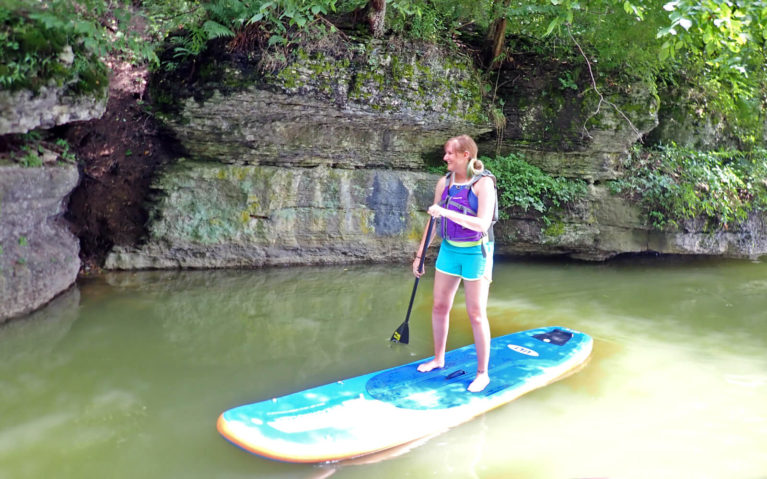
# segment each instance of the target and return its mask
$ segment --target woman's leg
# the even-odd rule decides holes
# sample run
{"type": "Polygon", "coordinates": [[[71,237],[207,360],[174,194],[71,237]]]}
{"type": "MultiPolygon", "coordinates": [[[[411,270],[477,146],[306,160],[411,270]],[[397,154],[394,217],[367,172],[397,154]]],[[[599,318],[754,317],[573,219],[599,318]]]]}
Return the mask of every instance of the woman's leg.
{"type": "Polygon", "coordinates": [[[468,390],[472,392],[482,391],[490,381],[488,373],[491,335],[487,311],[487,305],[490,283],[486,278],[472,281],[464,281],[464,288],[467,312],[470,320],[477,354],[477,375],[474,381],[469,385],[468,390]]]}
{"type": "Polygon", "coordinates": [[[435,356],[433,359],[418,366],[418,370],[422,372],[427,372],[444,366],[446,345],[449,326],[449,314],[452,307],[453,301],[461,280],[460,277],[449,275],[437,270],[435,272],[434,289],[433,293],[434,301],[432,312],[432,321],[433,337],[435,356]]]}

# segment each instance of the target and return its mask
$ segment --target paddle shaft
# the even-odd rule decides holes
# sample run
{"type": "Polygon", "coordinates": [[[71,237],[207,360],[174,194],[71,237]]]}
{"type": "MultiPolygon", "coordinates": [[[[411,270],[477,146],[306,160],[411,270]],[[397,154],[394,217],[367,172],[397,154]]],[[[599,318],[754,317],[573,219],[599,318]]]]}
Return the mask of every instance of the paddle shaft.
{"type": "MultiPolygon", "coordinates": [[[[428,225],[427,230],[426,236],[423,245],[423,247],[420,252],[420,260],[418,269],[419,273],[423,268],[424,266],[425,256],[425,252],[429,245],[435,219],[434,217],[431,217],[428,225]]],[[[405,321],[406,325],[408,323],[420,277],[416,277],[414,283],[406,316],[405,321]]]]}

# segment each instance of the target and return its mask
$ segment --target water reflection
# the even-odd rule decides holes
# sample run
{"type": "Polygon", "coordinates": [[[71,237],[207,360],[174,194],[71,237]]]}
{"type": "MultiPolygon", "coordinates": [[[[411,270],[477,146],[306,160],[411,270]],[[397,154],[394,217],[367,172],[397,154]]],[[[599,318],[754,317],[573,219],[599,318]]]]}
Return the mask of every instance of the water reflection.
{"type": "MultiPolygon", "coordinates": [[[[488,309],[494,335],[546,325],[562,325],[589,332],[595,339],[594,355],[585,370],[382,462],[363,461],[323,467],[275,463],[245,453],[227,444],[215,431],[215,418],[223,409],[403,363],[432,354],[429,320],[431,276],[422,281],[411,318],[411,344],[392,346],[387,339],[404,318],[413,281],[405,266],[320,267],[258,270],[115,273],[84,281],[38,313],[0,327],[0,477],[202,477],[409,477],[633,478],[662,477],[767,478],[767,375],[765,309],[767,265],[736,261],[630,260],[598,265],[548,262],[501,262],[497,266],[488,309]]],[[[451,326],[450,348],[473,341],[459,292],[451,326]]]]}

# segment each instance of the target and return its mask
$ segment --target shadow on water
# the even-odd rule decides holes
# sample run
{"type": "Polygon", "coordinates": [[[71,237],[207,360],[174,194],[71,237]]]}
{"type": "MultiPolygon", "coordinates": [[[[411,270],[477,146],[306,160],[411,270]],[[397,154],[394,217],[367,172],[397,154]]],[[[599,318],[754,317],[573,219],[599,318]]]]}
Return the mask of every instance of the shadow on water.
{"type": "MultiPolygon", "coordinates": [[[[767,291],[767,266],[758,262],[625,257],[604,264],[552,261],[498,261],[488,309],[494,336],[545,325],[562,325],[585,331],[595,339],[593,357],[583,371],[384,460],[317,466],[276,463],[243,452],[221,439],[215,431],[215,418],[225,409],[416,360],[431,355],[430,321],[432,274],[422,280],[411,317],[411,345],[392,345],[388,338],[403,320],[413,283],[406,266],[315,267],[249,270],[110,273],[83,281],[39,312],[0,328],[0,478],[53,477],[265,477],[284,478],[333,477],[584,477],[700,477],[759,478],[767,468],[767,361],[763,352],[767,341],[764,314],[767,291]]],[[[450,349],[473,342],[460,291],[451,319],[450,349]]]]}

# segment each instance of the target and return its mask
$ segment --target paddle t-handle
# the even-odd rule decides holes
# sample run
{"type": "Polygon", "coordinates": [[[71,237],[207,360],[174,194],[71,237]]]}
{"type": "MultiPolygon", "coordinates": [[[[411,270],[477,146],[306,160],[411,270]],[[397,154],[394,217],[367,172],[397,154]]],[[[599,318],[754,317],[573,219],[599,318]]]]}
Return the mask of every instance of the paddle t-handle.
{"type": "MultiPolygon", "coordinates": [[[[405,320],[397,329],[393,334],[390,340],[393,342],[400,342],[405,344],[409,344],[409,318],[411,313],[415,295],[420,278],[416,276],[408,307],[405,320]]],[[[420,260],[418,270],[419,272],[423,270],[425,259],[425,253],[430,241],[435,218],[431,216],[427,229],[426,237],[420,252],[420,260]]]]}

